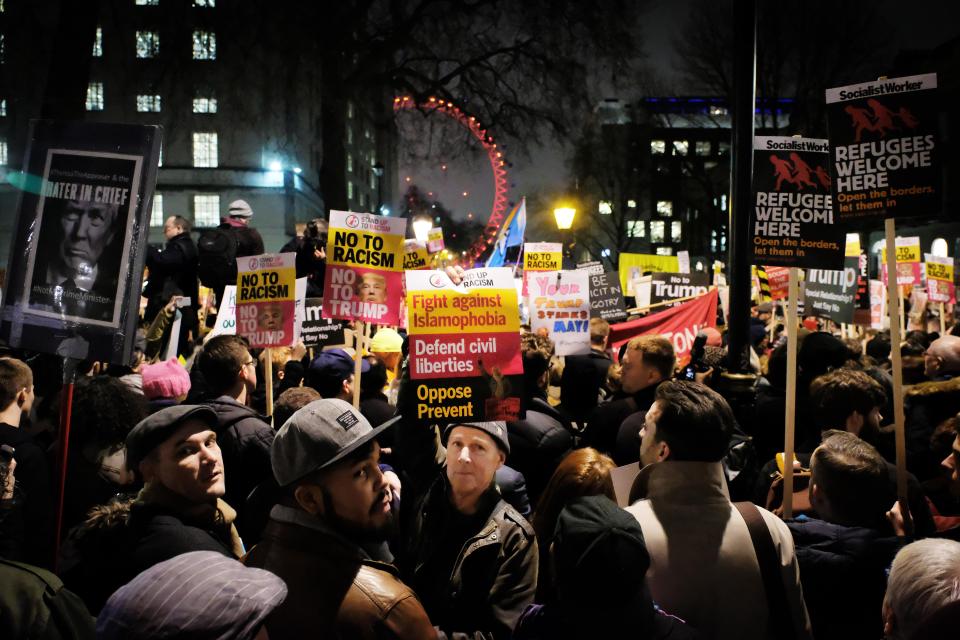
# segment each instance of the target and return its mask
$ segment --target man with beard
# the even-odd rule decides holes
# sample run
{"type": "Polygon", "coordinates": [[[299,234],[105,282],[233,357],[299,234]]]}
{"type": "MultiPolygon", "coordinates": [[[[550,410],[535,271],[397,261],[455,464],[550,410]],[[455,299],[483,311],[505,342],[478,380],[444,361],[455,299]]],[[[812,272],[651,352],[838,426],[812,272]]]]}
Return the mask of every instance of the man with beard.
{"type": "Polygon", "coordinates": [[[416,595],[401,582],[383,543],[393,530],[392,493],[379,467],[380,448],[374,438],[395,422],[391,420],[375,429],[346,402],[336,399],[316,400],[296,411],[278,432],[272,446],[271,458],[274,475],[287,494],[274,509],[260,544],[251,551],[246,564],[271,571],[284,580],[290,592],[286,600],[272,615],[266,625],[270,638],[302,638],[305,634],[325,638],[434,638],[438,637],[416,595]]]}

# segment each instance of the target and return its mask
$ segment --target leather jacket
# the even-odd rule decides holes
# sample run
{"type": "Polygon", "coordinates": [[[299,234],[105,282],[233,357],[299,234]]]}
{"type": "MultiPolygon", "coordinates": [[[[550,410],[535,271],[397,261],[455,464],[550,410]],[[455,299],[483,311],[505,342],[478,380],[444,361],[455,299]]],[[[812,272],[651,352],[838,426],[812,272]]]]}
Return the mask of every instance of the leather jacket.
{"type": "Polygon", "coordinates": [[[279,504],[271,513],[271,518],[260,543],[250,551],[245,561],[247,565],[267,569],[284,580],[288,588],[288,598],[267,618],[266,627],[271,639],[344,638],[367,640],[390,638],[435,640],[437,634],[416,596],[399,578],[396,568],[389,564],[371,559],[359,546],[305,513],[279,504]]]}

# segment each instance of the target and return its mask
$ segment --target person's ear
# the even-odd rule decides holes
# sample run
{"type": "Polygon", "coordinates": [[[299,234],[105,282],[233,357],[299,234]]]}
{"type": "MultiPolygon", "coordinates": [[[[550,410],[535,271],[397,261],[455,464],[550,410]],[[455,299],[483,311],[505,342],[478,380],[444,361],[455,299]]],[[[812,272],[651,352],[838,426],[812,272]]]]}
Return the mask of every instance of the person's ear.
{"type": "Polygon", "coordinates": [[[658,447],[657,458],[656,460],[659,462],[664,461],[669,459],[671,453],[669,445],[664,441],[657,441],[656,443],[658,447]]]}
{"type": "Polygon", "coordinates": [[[342,381],[342,390],[344,394],[350,395],[353,393],[353,389],[352,385],[354,377],[352,373],[350,376],[342,381]]]}
{"type": "Polygon", "coordinates": [[[27,389],[23,388],[17,393],[16,400],[18,407],[22,407],[26,400],[27,393],[27,389]]]}
{"type": "Polygon", "coordinates": [[[323,516],[325,512],[325,507],[322,492],[318,486],[310,484],[302,484],[294,490],[294,498],[302,509],[308,513],[315,516],[323,516]]]}
{"type": "Polygon", "coordinates": [[[506,459],[506,455],[503,450],[502,450],[498,448],[498,453],[499,459],[498,468],[502,467],[505,463],[506,459]]]}

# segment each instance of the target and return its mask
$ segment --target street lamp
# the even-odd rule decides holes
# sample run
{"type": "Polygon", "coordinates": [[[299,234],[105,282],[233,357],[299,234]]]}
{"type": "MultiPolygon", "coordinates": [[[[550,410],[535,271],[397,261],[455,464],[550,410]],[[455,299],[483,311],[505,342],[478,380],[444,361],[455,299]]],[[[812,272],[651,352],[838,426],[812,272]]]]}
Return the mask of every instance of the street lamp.
{"type": "MultiPolygon", "coordinates": [[[[576,213],[576,209],[571,207],[559,207],[554,209],[554,214],[558,229],[563,233],[564,237],[563,250],[562,254],[564,262],[572,261],[572,254],[571,231],[576,213]]],[[[567,264],[563,267],[568,269],[571,265],[567,264]]]]}
{"type": "Polygon", "coordinates": [[[413,220],[412,224],[415,236],[418,241],[422,243],[426,243],[428,238],[429,231],[433,226],[433,222],[428,218],[422,217],[418,217],[413,220]]]}
{"type": "Polygon", "coordinates": [[[381,214],[383,206],[382,195],[382,177],[384,173],[384,165],[378,161],[372,165],[372,171],[377,179],[377,183],[378,201],[376,210],[377,214],[381,214]]]}

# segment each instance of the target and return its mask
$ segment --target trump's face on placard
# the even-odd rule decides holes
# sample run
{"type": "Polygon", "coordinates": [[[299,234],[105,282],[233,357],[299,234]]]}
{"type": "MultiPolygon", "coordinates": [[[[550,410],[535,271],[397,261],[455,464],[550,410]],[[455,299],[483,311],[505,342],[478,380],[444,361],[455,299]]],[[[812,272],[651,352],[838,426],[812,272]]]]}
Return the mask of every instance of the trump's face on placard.
{"type": "Polygon", "coordinates": [[[96,265],[106,247],[111,243],[115,233],[114,224],[118,215],[117,205],[72,200],[67,202],[60,220],[62,235],[58,249],[58,256],[63,266],[80,274],[96,265]]]}

